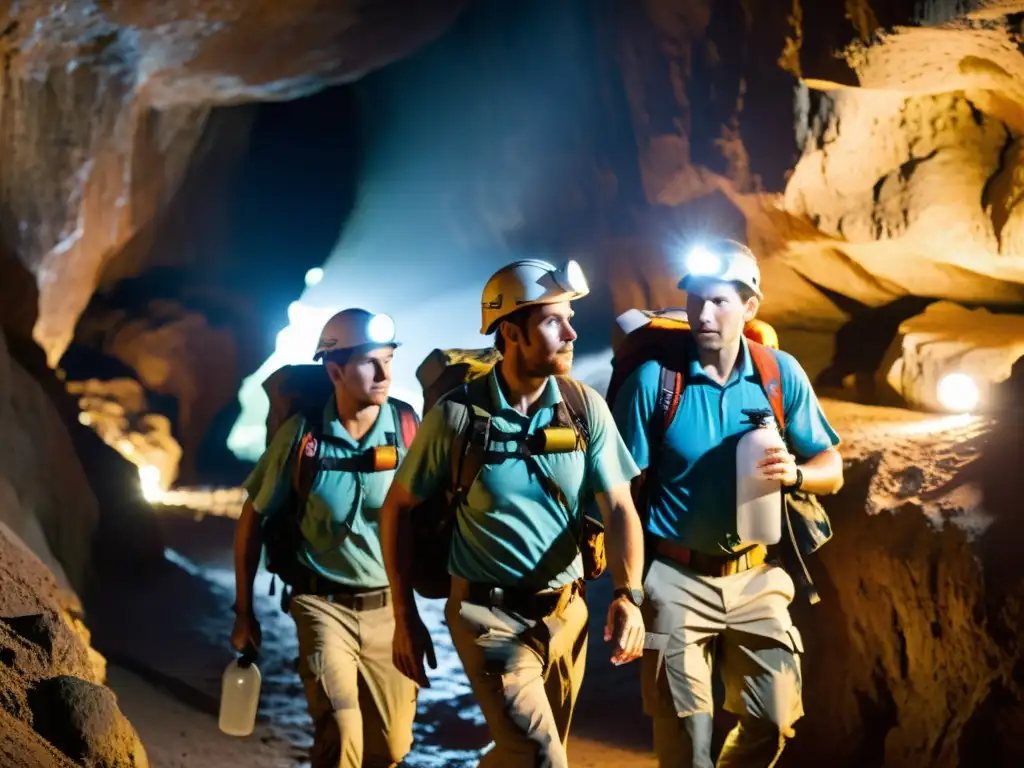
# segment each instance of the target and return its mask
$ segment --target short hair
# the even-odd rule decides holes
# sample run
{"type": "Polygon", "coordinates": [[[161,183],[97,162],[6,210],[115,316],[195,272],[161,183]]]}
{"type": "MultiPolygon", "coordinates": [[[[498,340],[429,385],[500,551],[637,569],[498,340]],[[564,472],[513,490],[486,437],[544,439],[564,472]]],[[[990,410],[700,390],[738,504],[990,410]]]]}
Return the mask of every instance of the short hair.
{"type": "Polygon", "coordinates": [[[344,368],[353,356],[356,350],[353,348],[347,348],[343,349],[326,351],[322,356],[322,363],[326,369],[327,363],[334,363],[340,367],[344,368]]]}
{"type": "Polygon", "coordinates": [[[527,306],[514,311],[500,320],[495,332],[494,345],[495,349],[504,356],[505,350],[505,340],[501,330],[501,325],[505,323],[511,323],[519,328],[525,333],[527,332],[527,323],[531,314],[536,306],[527,306]]]}
{"type": "Polygon", "coordinates": [[[757,297],[757,293],[749,286],[738,281],[733,283],[733,284],[743,303],[747,303],[752,298],[757,297]]]}

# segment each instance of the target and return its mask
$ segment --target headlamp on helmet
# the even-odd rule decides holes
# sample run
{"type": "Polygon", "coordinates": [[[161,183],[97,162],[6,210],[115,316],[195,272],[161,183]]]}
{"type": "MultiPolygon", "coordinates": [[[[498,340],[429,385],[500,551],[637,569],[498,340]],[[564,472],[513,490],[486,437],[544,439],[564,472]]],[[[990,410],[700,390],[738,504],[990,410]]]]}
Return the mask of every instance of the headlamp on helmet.
{"type": "Polygon", "coordinates": [[[559,287],[568,292],[578,294],[587,294],[590,290],[582,268],[576,260],[568,260],[552,273],[552,278],[559,287]]]}
{"type": "Polygon", "coordinates": [[[367,337],[370,342],[377,344],[386,344],[391,342],[395,339],[396,327],[394,321],[388,314],[376,314],[367,322],[367,337]]]}
{"type": "Polygon", "coordinates": [[[747,247],[738,242],[730,240],[717,240],[710,244],[706,243],[697,244],[684,256],[683,263],[685,273],[677,286],[686,291],[690,280],[707,279],[740,284],[750,289],[760,299],[764,299],[760,284],[760,271],[756,257],[747,247]]]}
{"type": "Polygon", "coordinates": [[[696,277],[713,277],[723,274],[726,268],[726,261],[718,254],[703,245],[696,245],[686,254],[684,262],[687,274],[696,277]]]}

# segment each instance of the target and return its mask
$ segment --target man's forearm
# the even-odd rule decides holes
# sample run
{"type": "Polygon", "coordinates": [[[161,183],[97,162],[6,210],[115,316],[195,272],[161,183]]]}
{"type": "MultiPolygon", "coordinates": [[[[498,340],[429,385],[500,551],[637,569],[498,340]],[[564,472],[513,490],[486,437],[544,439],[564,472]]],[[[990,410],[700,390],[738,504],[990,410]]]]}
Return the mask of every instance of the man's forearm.
{"type": "Polygon", "coordinates": [[[255,511],[250,500],[246,500],[236,525],[234,541],[234,560],[236,584],[236,612],[247,613],[252,611],[253,586],[262,548],[262,531],[256,519],[255,511]]]}
{"type": "Polygon", "coordinates": [[[393,498],[390,493],[381,511],[380,530],[383,559],[391,590],[393,608],[396,616],[417,611],[411,577],[412,543],[409,513],[413,505],[403,504],[401,499],[393,498]]]}
{"type": "Polygon", "coordinates": [[[615,588],[636,587],[641,586],[644,555],[644,545],[642,525],[631,499],[629,485],[608,494],[602,494],[603,498],[599,502],[605,527],[605,543],[609,563],[615,588]]]}
{"type": "Polygon", "coordinates": [[[836,493],[843,486],[843,465],[841,456],[837,449],[833,448],[820,453],[798,467],[804,477],[800,489],[816,495],[826,495],[836,493]]]}

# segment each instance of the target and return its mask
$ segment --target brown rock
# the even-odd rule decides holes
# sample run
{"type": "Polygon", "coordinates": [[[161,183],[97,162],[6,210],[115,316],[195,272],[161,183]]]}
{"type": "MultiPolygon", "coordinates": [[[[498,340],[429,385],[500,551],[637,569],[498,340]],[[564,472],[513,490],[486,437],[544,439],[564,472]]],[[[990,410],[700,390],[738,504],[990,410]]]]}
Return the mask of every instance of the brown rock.
{"type": "Polygon", "coordinates": [[[8,64],[0,90],[5,118],[3,188],[5,248],[34,276],[39,287],[38,318],[34,334],[54,366],[73,335],[74,326],[107,262],[155,214],[181,182],[212,105],[293,98],[355,77],[404,55],[441,31],[469,0],[342,2],[327,5],[309,0],[283,5],[275,2],[167,4],[161,1],[62,4],[36,0],[6,6],[2,44],[8,64]]]}
{"type": "Polygon", "coordinates": [[[10,755],[13,766],[20,760],[38,759],[38,766],[65,764],[49,755],[36,738],[30,738],[27,725],[79,764],[102,766],[147,766],[146,755],[130,723],[119,713],[113,693],[102,686],[102,660],[87,646],[88,632],[83,632],[78,617],[82,611],[76,596],[60,588],[51,573],[12,533],[0,528],[0,708],[5,718],[21,722],[0,739],[0,755],[10,755]]]}
{"type": "Polygon", "coordinates": [[[102,768],[141,768],[149,764],[133,729],[118,709],[116,699],[112,690],[69,675],[51,678],[36,685],[29,695],[35,731],[77,763],[102,768]]]}

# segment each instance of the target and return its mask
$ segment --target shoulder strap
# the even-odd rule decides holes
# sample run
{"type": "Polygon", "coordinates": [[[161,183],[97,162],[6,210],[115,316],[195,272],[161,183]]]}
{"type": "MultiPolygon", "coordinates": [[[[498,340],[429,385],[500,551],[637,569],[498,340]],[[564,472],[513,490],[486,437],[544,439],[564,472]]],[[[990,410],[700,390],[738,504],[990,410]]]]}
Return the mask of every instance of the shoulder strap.
{"type": "Polygon", "coordinates": [[[486,376],[464,384],[446,399],[446,403],[465,409],[466,414],[464,424],[455,440],[452,453],[452,477],[453,505],[462,502],[484,467],[486,451],[489,441],[491,417],[487,409],[489,391],[486,385],[486,376]]]}
{"type": "Polygon", "coordinates": [[[568,376],[557,376],[556,381],[562,400],[562,408],[556,410],[556,419],[565,422],[562,426],[572,427],[582,438],[584,452],[590,443],[591,431],[589,420],[589,410],[586,404],[584,385],[568,376]]]}
{"type": "Polygon", "coordinates": [[[748,340],[747,344],[754,366],[758,373],[762,387],[768,399],[779,430],[784,433],[786,428],[784,400],[779,362],[773,351],[769,348],[756,342],[748,340]]]}
{"type": "Polygon", "coordinates": [[[292,476],[292,485],[295,501],[293,513],[300,522],[305,514],[308,499],[319,471],[323,441],[323,412],[321,408],[311,409],[303,412],[301,431],[298,441],[292,476]]]}
{"type": "Polygon", "coordinates": [[[400,437],[401,445],[406,451],[410,447],[418,430],[420,420],[415,410],[406,402],[393,398],[389,398],[389,403],[392,409],[393,419],[397,427],[400,437]]]}

